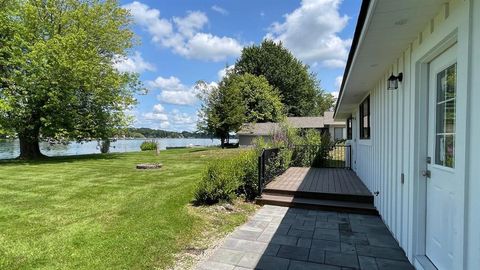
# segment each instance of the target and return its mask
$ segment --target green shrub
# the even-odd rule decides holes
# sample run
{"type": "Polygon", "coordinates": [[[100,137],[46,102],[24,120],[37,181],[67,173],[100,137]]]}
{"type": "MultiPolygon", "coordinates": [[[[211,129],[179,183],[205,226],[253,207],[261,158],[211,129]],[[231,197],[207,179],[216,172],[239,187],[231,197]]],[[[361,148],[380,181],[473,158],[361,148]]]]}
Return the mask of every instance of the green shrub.
{"type": "Polygon", "coordinates": [[[237,193],[245,195],[247,200],[253,200],[258,194],[258,156],[256,151],[251,150],[242,153],[237,157],[235,162],[237,167],[243,171],[241,181],[241,185],[237,193]]]}
{"type": "Polygon", "coordinates": [[[203,175],[200,183],[197,188],[195,195],[195,199],[198,204],[213,204],[222,201],[226,201],[230,202],[235,197],[237,189],[240,185],[240,180],[241,176],[239,174],[243,172],[240,168],[236,168],[234,159],[219,159],[208,164],[206,170],[203,175]]]}
{"type": "Polygon", "coordinates": [[[146,141],[142,142],[142,143],[140,147],[141,151],[157,150],[157,142],[153,141],[146,141]]]}
{"type": "Polygon", "coordinates": [[[198,186],[195,195],[195,200],[197,204],[213,204],[222,201],[231,202],[233,198],[240,194],[245,195],[246,199],[250,200],[255,198],[257,194],[258,184],[257,156],[255,151],[250,150],[239,153],[236,157],[215,160],[208,164],[206,169],[198,186]]]}

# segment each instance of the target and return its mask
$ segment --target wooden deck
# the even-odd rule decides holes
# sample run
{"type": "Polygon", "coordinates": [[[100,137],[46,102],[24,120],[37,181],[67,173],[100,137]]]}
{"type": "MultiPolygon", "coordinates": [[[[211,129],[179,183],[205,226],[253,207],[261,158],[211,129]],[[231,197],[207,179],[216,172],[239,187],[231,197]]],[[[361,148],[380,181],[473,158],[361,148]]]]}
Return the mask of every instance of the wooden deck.
{"type": "Polygon", "coordinates": [[[318,193],[341,194],[348,195],[373,196],[370,192],[358,177],[352,170],[333,168],[317,168],[295,167],[291,167],[284,173],[275,179],[267,185],[266,189],[271,190],[279,190],[318,193]]]}
{"type": "Polygon", "coordinates": [[[256,200],[258,204],[262,205],[267,204],[284,206],[348,212],[378,215],[378,213],[374,206],[374,197],[364,184],[352,170],[341,168],[319,168],[291,167],[285,172],[267,184],[261,196],[256,200]]]}

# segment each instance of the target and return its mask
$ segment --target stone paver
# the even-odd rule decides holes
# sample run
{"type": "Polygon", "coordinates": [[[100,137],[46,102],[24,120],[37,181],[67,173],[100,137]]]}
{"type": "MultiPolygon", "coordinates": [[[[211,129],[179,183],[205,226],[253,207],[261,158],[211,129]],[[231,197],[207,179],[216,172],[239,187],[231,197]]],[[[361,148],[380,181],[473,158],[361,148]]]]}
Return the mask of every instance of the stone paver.
{"type": "Polygon", "coordinates": [[[269,270],[307,270],[311,269],[328,270],[358,269],[363,270],[377,270],[414,269],[408,261],[404,253],[381,220],[378,216],[373,216],[301,209],[266,205],[262,207],[250,221],[240,227],[228,237],[218,249],[205,261],[198,265],[197,270],[243,270],[252,269],[269,270]]]}

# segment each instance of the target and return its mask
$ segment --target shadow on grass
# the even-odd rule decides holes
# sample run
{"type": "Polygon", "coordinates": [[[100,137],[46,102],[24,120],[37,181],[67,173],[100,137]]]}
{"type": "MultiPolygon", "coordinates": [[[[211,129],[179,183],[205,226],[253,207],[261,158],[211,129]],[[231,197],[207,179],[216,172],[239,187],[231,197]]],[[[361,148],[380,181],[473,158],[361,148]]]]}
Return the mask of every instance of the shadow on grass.
{"type": "Polygon", "coordinates": [[[210,147],[212,148],[208,147],[210,148],[201,148],[191,149],[187,152],[190,153],[202,152],[212,150],[218,149],[220,148],[216,148],[210,147]]]}

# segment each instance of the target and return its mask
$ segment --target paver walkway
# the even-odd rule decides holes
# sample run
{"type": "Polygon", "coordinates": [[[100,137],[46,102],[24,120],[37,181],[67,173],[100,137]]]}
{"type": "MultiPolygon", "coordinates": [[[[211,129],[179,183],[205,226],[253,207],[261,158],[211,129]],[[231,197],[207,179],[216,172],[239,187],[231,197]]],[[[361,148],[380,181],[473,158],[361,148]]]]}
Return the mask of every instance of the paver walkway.
{"type": "Polygon", "coordinates": [[[342,270],[347,269],[378,270],[405,270],[414,269],[408,261],[404,253],[378,216],[374,216],[299,209],[267,205],[262,207],[250,221],[239,228],[226,238],[222,245],[205,261],[198,266],[197,270],[243,270],[247,269],[278,270],[342,270]]]}

